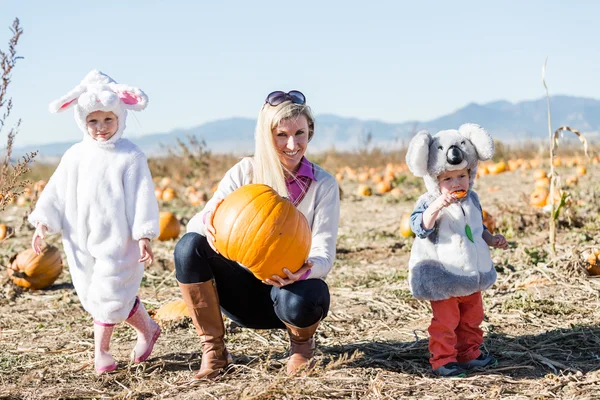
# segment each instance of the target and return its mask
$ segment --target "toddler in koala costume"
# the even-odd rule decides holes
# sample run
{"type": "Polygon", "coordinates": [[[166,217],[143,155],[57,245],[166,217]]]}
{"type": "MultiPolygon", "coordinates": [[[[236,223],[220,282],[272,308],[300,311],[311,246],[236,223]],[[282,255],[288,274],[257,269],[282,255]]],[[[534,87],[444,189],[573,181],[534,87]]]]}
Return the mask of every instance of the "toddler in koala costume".
{"type": "Polygon", "coordinates": [[[412,294],[417,298],[430,301],[433,313],[432,321],[428,330],[430,335],[429,346],[433,373],[440,376],[465,376],[468,369],[497,364],[492,355],[484,355],[480,350],[483,340],[483,332],[480,327],[484,314],[481,292],[491,286],[496,281],[496,272],[492,262],[488,246],[506,249],[508,244],[502,235],[492,235],[483,224],[481,207],[477,194],[472,190],[477,171],[478,160],[490,160],[494,151],[494,144],[490,135],[480,126],[473,124],[464,124],[457,130],[443,130],[432,136],[426,131],[419,132],[410,142],[406,158],[407,164],[413,175],[424,178],[427,192],[418,199],[410,220],[412,229],[416,236],[409,261],[409,283],[412,294]]]}
{"type": "Polygon", "coordinates": [[[110,77],[94,69],[72,91],[50,104],[50,112],[61,112],[72,107],[75,112],[75,120],[84,133],[83,140],[66,151],[29,217],[29,222],[36,227],[31,246],[39,255],[41,242],[45,234],[62,233],[62,241],[74,287],[84,308],[94,318],[95,370],[99,374],[116,370],[116,362],[108,351],[114,324],[125,321],[137,331],[137,342],[132,354],[134,362],[142,362],[148,358],[160,333],[160,328],[149,316],[137,295],[144,271],[144,263],[154,261],[149,241],[159,236],[158,206],[154,193],[154,186],[146,157],[138,147],[128,140],[122,138],[128,110],[142,111],[148,103],[147,96],[139,89],[114,82],[110,77]]]}

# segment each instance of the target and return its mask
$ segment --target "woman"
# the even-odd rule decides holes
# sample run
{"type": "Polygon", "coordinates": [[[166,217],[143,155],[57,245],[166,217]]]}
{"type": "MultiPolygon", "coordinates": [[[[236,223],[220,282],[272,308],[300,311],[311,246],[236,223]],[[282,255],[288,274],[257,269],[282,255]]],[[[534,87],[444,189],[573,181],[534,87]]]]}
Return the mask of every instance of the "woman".
{"type": "Polygon", "coordinates": [[[255,153],[253,157],[244,158],[227,172],[214,195],[203,210],[191,219],[187,227],[188,231],[177,244],[174,253],[177,280],[203,346],[202,364],[194,379],[215,378],[232,360],[224,344],[224,329],[221,310],[231,319],[243,327],[258,329],[286,328],[290,338],[290,356],[286,370],[290,375],[302,368],[311,366],[315,348],[314,335],[321,320],[327,315],[330,299],[328,287],[324,280],[334,263],[340,208],[338,185],[334,177],[303,157],[314,132],[314,119],[303,94],[298,91],[283,92],[277,91],[269,94],[259,114],[255,134],[255,153]],[[291,200],[307,219],[311,227],[312,239],[310,254],[304,265],[295,274],[285,269],[286,279],[276,276],[262,282],[244,267],[218,254],[214,246],[214,229],[211,217],[225,197],[239,187],[251,183],[261,183],[269,185],[281,195],[291,200]]]}

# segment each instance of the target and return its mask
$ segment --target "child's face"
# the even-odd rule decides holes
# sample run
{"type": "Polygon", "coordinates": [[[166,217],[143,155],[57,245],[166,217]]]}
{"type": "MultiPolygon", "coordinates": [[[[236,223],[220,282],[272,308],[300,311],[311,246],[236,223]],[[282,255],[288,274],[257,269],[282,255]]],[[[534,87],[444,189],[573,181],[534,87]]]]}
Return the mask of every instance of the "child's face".
{"type": "Polygon", "coordinates": [[[448,193],[452,193],[456,191],[462,190],[467,191],[469,187],[469,173],[467,168],[463,168],[465,169],[450,171],[446,171],[442,173],[438,176],[438,180],[440,185],[440,189],[442,194],[448,193]]]}
{"type": "Polygon", "coordinates": [[[95,140],[100,141],[107,141],[115,134],[118,128],[118,117],[112,112],[96,111],[89,114],[86,119],[86,124],[89,135],[95,140]]]}

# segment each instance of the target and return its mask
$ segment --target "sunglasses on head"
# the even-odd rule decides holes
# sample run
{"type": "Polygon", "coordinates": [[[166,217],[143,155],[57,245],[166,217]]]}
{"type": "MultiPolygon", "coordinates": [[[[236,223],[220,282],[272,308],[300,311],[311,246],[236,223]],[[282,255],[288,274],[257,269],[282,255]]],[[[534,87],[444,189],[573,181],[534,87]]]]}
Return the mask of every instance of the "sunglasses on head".
{"type": "Polygon", "coordinates": [[[306,99],[303,93],[297,90],[293,90],[286,93],[282,91],[275,91],[270,93],[266,98],[265,102],[272,106],[276,106],[288,100],[293,103],[302,105],[306,103],[306,99]]]}

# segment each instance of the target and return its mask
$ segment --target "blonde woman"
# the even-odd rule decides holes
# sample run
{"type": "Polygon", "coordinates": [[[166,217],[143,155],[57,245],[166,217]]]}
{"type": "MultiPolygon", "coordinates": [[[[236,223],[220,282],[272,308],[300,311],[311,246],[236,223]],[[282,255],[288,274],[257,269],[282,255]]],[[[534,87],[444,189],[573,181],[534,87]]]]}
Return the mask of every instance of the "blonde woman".
{"type": "Polygon", "coordinates": [[[177,280],[203,346],[202,364],[194,379],[214,378],[233,361],[224,344],[224,329],[221,310],[232,320],[244,327],[258,329],[286,328],[290,338],[290,356],[287,366],[288,375],[311,366],[315,348],[314,335],[321,320],[327,315],[330,299],[328,287],[324,280],[334,263],[340,209],[339,190],[335,178],[303,156],[314,133],[314,118],[303,94],[298,91],[269,93],[259,113],[255,134],[255,153],[253,157],[244,158],[230,169],[222,179],[213,197],[202,211],[190,220],[186,233],[177,244],[174,253],[177,280]],[[284,270],[287,275],[286,279],[275,276],[262,282],[243,266],[218,254],[214,247],[214,228],[211,223],[212,215],[223,199],[237,188],[250,183],[261,183],[269,185],[281,195],[289,198],[308,220],[312,233],[312,244],[309,257],[301,269],[295,273],[284,270]]]}

